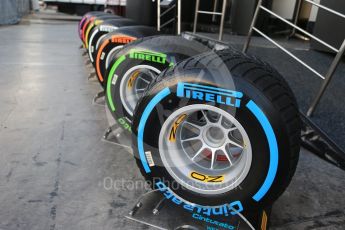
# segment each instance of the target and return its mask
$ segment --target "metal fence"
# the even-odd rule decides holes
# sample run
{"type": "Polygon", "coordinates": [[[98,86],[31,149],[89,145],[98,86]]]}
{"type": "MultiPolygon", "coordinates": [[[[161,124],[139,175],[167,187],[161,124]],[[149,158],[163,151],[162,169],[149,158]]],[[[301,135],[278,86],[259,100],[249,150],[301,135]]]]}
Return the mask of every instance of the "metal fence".
{"type": "MultiPolygon", "coordinates": [[[[249,47],[252,35],[254,31],[261,35],[291,57],[315,74],[317,76],[324,80],[324,81],[319,91],[312,102],[307,112],[308,117],[312,116],[321,99],[325,92],[342,57],[345,52],[345,38],[343,41],[342,45],[338,48],[332,46],[326,42],[315,36],[311,34],[305,30],[297,26],[297,20],[295,20],[295,23],[292,23],[267,8],[263,6],[263,0],[259,0],[252,22],[246,43],[244,44],[243,52],[247,52],[249,47]],[[336,55],[326,74],[323,74],[317,71],[312,67],[307,64],[302,60],[289,51],[277,42],[264,33],[256,27],[255,27],[260,11],[264,11],[274,17],[279,19],[290,26],[295,30],[297,30],[307,36],[325,46],[336,53],[336,55]]],[[[298,0],[299,6],[301,8],[301,2],[304,1],[317,7],[322,10],[324,10],[329,13],[345,19],[345,15],[335,10],[329,8],[323,5],[317,3],[312,0],[298,0]]]]}
{"type": "Polygon", "coordinates": [[[19,22],[21,17],[24,15],[28,14],[30,10],[31,0],[0,0],[0,25],[2,25],[15,24],[19,22]]]}

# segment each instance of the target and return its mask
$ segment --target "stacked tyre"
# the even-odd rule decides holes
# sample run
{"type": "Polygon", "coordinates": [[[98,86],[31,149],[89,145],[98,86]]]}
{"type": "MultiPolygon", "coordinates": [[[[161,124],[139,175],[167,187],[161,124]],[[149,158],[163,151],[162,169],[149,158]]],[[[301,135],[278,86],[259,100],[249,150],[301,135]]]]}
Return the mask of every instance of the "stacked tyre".
{"type": "Polygon", "coordinates": [[[235,214],[244,210],[252,210],[270,205],[284,192],[291,180],[297,166],[300,144],[300,119],[297,104],[293,93],[285,80],[274,68],[256,58],[231,49],[215,51],[198,42],[187,40],[178,36],[161,36],[152,28],[137,25],[129,20],[96,12],[92,12],[84,16],[79,26],[79,32],[83,43],[95,68],[97,77],[105,92],[107,105],[113,117],[132,138],[134,155],[138,166],[145,179],[156,189],[160,190],[170,200],[188,210],[195,211],[208,215],[222,215],[235,214]]]}

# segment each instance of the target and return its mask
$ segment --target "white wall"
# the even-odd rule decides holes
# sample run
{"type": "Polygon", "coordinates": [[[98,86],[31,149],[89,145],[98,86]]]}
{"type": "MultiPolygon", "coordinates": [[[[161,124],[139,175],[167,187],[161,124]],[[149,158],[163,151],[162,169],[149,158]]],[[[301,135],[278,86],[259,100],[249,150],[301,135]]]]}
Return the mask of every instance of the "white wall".
{"type": "Polygon", "coordinates": [[[272,8],[273,12],[274,12],[286,19],[290,19],[290,21],[293,17],[294,10],[296,2],[296,0],[274,0],[272,6],[272,8]]]}
{"type": "MultiPolygon", "coordinates": [[[[316,20],[318,9],[318,7],[314,6],[312,6],[312,8],[310,16],[310,21],[315,22],[316,20]]],[[[314,2],[319,3],[320,3],[320,0],[314,0],[314,2]]]]}
{"type": "MultiPolygon", "coordinates": [[[[297,0],[274,0],[273,3],[272,8],[274,12],[287,19],[289,19],[291,20],[293,16],[295,5],[296,3],[297,5],[297,0]]],[[[315,22],[317,16],[318,8],[319,7],[312,6],[312,7],[309,20],[315,22]]],[[[313,2],[320,3],[320,0],[313,0],[315,1],[313,2]]],[[[309,4],[311,7],[311,4],[304,1],[303,0],[304,4],[309,4]]],[[[309,17],[309,15],[305,15],[305,16],[309,17]]]]}

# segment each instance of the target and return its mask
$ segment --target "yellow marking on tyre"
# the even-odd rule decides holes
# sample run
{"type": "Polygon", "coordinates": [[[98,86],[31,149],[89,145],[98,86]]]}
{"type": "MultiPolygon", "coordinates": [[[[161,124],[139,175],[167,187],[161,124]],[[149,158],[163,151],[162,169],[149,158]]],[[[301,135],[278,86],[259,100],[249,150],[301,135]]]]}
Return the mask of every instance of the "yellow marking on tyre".
{"type": "Polygon", "coordinates": [[[265,211],[263,211],[262,216],[261,226],[261,230],[266,230],[267,228],[267,219],[268,219],[267,215],[265,211]]]}
{"type": "Polygon", "coordinates": [[[195,172],[191,172],[190,177],[196,180],[197,180],[207,183],[220,183],[224,181],[224,177],[223,175],[215,176],[206,175],[201,173],[195,172]]]}
{"type": "Polygon", "coordinates": [[[175,142],[176,140],[176,133],[179,126],[184,120],[185,119],[187,115],[185,114],[183,114],[177,118],[174,123],[171,129],[169,136],[169,138],[168,138],[170,142],[175,142]]]}
{"type": "Polygon", "coordinates": [[[136,79],[139,75],[140,71],[138,70],[136,70],[129,79],[127,86],[128,88],[132,88],[134,83],[136,79]]]}

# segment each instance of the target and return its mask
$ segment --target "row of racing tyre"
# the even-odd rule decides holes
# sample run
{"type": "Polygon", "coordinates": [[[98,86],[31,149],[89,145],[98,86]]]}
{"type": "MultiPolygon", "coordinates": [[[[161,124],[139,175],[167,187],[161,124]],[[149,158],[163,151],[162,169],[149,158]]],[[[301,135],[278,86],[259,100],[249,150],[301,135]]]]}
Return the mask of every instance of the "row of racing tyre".
{"type": "Polygon", "coordinates": [[[205,215],[229,215],[270,205],[284,192],[291,180],[297,165],[300,146],[300,134],[301,124],[295,97],[284,78],[271,66],[255,57],[247,55],[233,49],[214,50],[196,41],[177,36],[162,35],[153,28],[139,25],[132,20],[99,12],[90,12],[85,15],[79,23],[78,32],[83,45],[95,70],[98,81],[105,92],[106,103],[113,117],[132,140],[135,159],[140,170],[144,177],[154,188],[162,192],[171,201],[187,210],[201,213],[205,215]]]}

